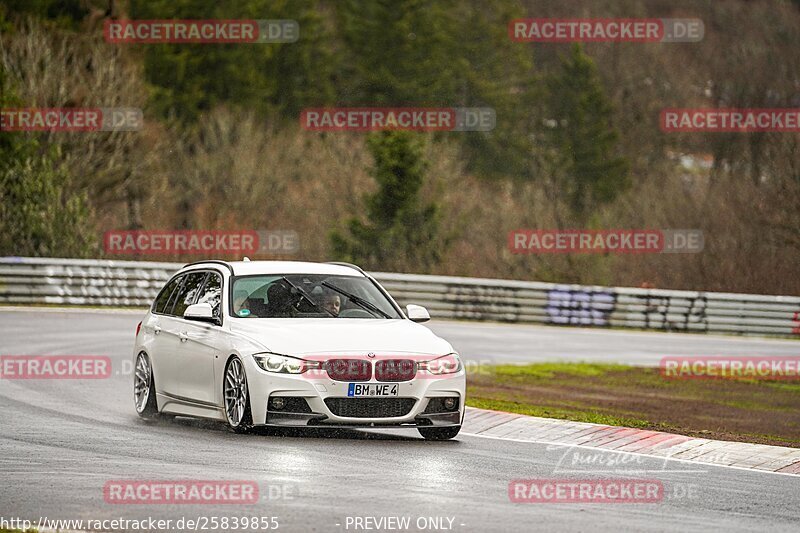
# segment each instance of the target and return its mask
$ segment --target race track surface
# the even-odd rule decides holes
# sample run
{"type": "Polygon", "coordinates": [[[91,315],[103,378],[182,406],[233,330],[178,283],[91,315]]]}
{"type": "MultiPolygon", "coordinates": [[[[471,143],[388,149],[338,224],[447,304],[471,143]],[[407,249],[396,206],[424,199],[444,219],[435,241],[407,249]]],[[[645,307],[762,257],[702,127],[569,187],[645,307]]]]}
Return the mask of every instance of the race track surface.
{"type": "MultiPolygon", "coordinates": [[[[461,435],[451,442],[425,442],[413,431],[235,435],[216,423],[183,419],[147,423],[138,418],[133,408],[130,366],[132,342],[138,315],[133,313],[66,311],[24,311],[0,309],[0,354],[31,355],[83,354],[111,356],[114,371],[108,380],[0,380],[0,517],[64,519],[157,518],[171,519],[219,516],[278,517],[279,531],[368,531],[354,528],[352,517],[410,517],[410,531],[444,531],[449,529],[417,528],[418,519],[450,517],[453,531],[699,531],[711,528],[736,531],[796,531],[800,520],[800,477],[643,458],[601,473],[596,465],[574,465],[565,473],[565,449],[551,449],[545,444],[515,442],[461,435]],[[665,499],[661,503],[517,504],[509,502],[508,482],[522,478],[595,478],[599,477],[657,479],[665,486],[665,499]],[[122,505],[105,503],[102,489],[107,480],[251,480],[258,483],[262,497],[256,505],[122,505]]],[[[437,322],[430,327],[447,338],[469,359],[513,362],[570,359],[656,364],[663,355],[798,355],[800,344],[789,341],[450,322],[437,322]]]]}

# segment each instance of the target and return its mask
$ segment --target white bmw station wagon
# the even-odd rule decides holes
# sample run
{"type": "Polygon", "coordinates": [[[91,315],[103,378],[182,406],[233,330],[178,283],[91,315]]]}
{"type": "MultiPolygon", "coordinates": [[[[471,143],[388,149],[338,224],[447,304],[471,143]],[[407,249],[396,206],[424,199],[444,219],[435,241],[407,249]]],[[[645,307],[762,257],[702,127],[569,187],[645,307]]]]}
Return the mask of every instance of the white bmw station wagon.
{"type": "Polygon", "coordinates": [[[426,308],[410,304],[403,310],[373,277],[351,264],[245,260],[241,262],[203,261],[186,265],[166,283],[137,329],[134,353],[134,400],[138,415],[147,418],[170,414],[224,420],[233,431],[244,432],[256,426],[380,428],[416,428],[425,439],[440,440],[456,437],[463,422],[466,380],[463,364],[451,345],[420,324],[430,319],[426,308]]]}

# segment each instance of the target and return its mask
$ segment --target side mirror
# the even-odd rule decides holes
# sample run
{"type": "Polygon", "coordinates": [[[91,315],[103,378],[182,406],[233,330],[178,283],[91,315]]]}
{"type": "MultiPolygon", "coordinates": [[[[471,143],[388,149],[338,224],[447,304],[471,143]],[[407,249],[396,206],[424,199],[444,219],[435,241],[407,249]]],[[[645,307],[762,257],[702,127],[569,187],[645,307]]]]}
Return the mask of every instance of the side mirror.
{"type": "Polygon", "coordinates": [[[208,303],[199,303],[188,306],[184,313],[184,318],[188,320],[193,320],[197,321],[208,322],[219,325],[219,320],[214,315],[212,306],[208,303]]]}
{"type": "Polygon", "coordinates": [[[415,322],[419,323],[429,321],[430,317],[429,313],[425,307],[417,305],[411,304],[406,305],[406,313],[409,319],[415,322]]]}

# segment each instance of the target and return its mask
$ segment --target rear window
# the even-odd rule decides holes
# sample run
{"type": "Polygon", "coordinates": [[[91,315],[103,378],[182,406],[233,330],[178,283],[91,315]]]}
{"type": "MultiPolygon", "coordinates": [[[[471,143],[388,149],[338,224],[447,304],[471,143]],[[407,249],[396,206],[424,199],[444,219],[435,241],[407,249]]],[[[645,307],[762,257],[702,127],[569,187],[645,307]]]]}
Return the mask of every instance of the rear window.
{"type": "Polygon", "coordinates": [[[186,280],[181,287],[176,300],[172,315],[182,317],[185,311],[194,301],[198,294],[198,292],[201,288],[206,275],[205,271],[197,273],[192,273],[186,276],[186,280]]]}
{"type": "Polygon", "coordinates": [[[220,319],[222,288],[222,279],[217,273],[209,273],[206,279],[202,292],[198,298],[196,303],[207,303],[211,305],[215,317],[220,319]]]}
{"type": "Polygon", "coordinates": [[[184,276],[178,276],[172,280],[164,287],[155,300],[153,307],[153,311],[160,314],[167,314],[165,311],[172,295],[178,286],[183,277],[184,276]]]}

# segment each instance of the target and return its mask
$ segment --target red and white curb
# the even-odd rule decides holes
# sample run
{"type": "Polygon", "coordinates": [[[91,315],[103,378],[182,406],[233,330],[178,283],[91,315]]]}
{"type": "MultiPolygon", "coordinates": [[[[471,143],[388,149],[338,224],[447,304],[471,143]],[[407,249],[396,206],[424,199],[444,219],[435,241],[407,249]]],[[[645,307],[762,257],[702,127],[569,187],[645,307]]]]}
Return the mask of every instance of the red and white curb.
{"type": "Polygon", "coordinates": [[[800,449],[766,445],[696,438],[661,432],[596,424],[535,417],[467,407],[461,434],[466,435],[518,442],[529,442],[553,445],[573,446],[642,455],[693,463],[778,473],[800,475],[800,449]]]}

